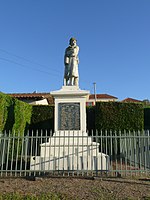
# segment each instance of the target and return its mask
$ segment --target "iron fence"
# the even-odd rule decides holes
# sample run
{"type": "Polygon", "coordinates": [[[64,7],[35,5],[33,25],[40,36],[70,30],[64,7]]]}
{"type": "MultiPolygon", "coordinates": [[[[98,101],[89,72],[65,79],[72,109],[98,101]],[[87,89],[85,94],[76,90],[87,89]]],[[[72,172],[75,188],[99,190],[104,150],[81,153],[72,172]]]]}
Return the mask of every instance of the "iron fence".
{"type": "Polygon", "coordinates": [[[29,130],[27,135],[20,133],[13,133],[6,131],[0,135],[0,176],[36,176],[40,175],[55,176],[63,175],[64,176],[137,176],[150,176],[150,136],[149,131],[130,131],[126,132],[116,131],[93,131],[89,134],[78,131],[61,131],[54,133],[47,131],[33,131],[29,130]]]}

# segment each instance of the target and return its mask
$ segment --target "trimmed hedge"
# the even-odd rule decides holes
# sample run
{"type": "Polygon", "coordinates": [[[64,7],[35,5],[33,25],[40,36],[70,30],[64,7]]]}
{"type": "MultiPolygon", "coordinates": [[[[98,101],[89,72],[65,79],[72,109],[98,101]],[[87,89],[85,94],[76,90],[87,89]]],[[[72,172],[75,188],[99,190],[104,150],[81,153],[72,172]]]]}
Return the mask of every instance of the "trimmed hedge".
{"type": "Polygon", "coordinates": [[[31,120],[30,129],[39,130],[43,129],[44,130],[54,130],[54,106],[46,105],[35,105],[33,106],[32,107],[32,115],[31,120]]]}
{"type": "Polygon", "coordinates": [[[53,130],[54,128],[54,106],[38,105],[30,105],[28,104],[11,97],[8,95],[1,93],[0,94],[0,131],[10,131],[13,133],[15,132],[17,135],[19,131],[22,134],[24,131],[26,134],[27,129],[31,129],[38,130],[42,129],[45,130],[53,130]]]}
{"type": "MultiPolygon", "coordinates": [[[[110,102],[98,102],[95,107],[87,107],[87,130],[95,129],[102,130],[100,129],[107,130],[141,130],[145,128],[148,129],[150,128],[150,108],[144,108],[142,104],[136,103],[132,103],[110,102]],[[144,125],[145,122],[145,127],[144,125]]],[[[18,100],[2,93],[0,93],[0,131],[8,130],[22,133],[28,129],[41,130],[39,129],[48,130],[54,130],[54,106],[36,105],[33,106],[18,100]]]]}
{"type": "Polygon", "coordinates": [[[87,129],[88,131],[95,130],[95,106],[87,106],[86,109],[87,120],[86,125],[87,123],[87,129]]]}
{"type": "Polygon", "coordinates": [[[144,129],[146,130],[150,130],[150,107],[146,107],[145,109],[144,107],[144,129]]]}
{"type": "MultiPolygon", "coordinates": [[[[0,131],[4,131],[2,130],[5,129],[5,126],[7,122],[7,118],[9,118],[9,114],[10,112],[8,111],[13,110],[13,107],[14,103],[12,98],[4,94],[0,93],[0,131]]],[[[13,115],[10,117],[12,121],[14,121],[14,117],[13,115]]]]}
{"type": "Polygon", "coordinates": [[[143,104],[135,103],[131,103],[111,102],[98,102],[96,105],[95,111],[95,115],[96,129],[101,130],[113,130],[117,131],[130,130],[143,130],[144,128],[144,113],[143,104]]]}
{"type": "Polygon", "coordinates": [[[18,132],[22,133],[27,129],[28,129],[31,119],[32,111],[32,106],[26,103],[20,101],[16,99],[2,93],[0,93],[0,131],[5,131],[3,130],[14,132],[15,130],[16,134],[18,132]]]}

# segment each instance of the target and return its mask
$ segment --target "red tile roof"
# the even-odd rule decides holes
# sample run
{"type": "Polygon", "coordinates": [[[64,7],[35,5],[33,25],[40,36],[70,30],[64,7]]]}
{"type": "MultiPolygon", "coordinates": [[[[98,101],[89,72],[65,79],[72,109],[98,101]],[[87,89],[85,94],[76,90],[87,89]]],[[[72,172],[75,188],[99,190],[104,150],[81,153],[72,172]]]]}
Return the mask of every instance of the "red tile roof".
{"type": "MultiPolygon", "coordinates": [[[[96,94],[96,98],[99,99],[117,99],[119,98],[106,94],[96,94]]],[[[95,99],[95,95],[94,94],[90,94],[92,95],[89,95],[89,99],[95,99]]]]}
{"type": "Polygon", "coordinates": [[[135,99],[131,98],[127,98],[121,101],[124,102],[128,102],[133,103],[131,102],[136,103],[141,103],[142,101],[135,99]]]}
{"type": "MultiPolygon", "coordinates": [[[[51,94],[49,93],[11,93],[13,94],[8,94],[11,96],[21,100],[25,99],[29,99],[40,100],[45,98],[47,99],[49,104],[54,104],[54,100],[51,94]]],[[[111,95],[105,94],[96,94],[96,98],[99,99],[118,99],[118,98],[111,95]]],[[[90,94],[92,95],[89,95],[89,99],[95,99],[95,95],[94,94],[90,94]]]]}
{"type": "Polygon", "coordinates": [[[21,100],[26,99],[30,99],[41,100],[46,98],[49,104],[53,104],[54,102],[54,100],[51,94],[49,93],[14,93],[10,94],[7,94],[13,97],[21,100]]]}
{"type": "Polygon", "coordinates": [[[42,98],[48,95],[51,95],[48,93],[12,93],[14,94],[9,94],[10,96],[18,98],[36,98],[37,97],[42,98]]]}

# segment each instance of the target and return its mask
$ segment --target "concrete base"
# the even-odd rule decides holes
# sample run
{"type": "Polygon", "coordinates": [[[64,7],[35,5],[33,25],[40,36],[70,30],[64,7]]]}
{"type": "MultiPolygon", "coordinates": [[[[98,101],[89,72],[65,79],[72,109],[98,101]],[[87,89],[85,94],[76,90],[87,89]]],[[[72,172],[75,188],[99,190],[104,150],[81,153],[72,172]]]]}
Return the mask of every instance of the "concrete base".
{"type": "Polygon", "coordinates": [[[65,131],[61,132],[57,132],[53,135],[54,136],[48,139],[50,140],[46,143],[41,144],[41,152],[40,156],[35,156],[31,157],[31,161],[30,170],[108,170],[109,168],[109,156],[105,154],[101,153],[99,153],[99,143],[93,142],[92,141],[92,137],[88,137],[87,133],[82,133],[78,131],[65,131]]]}
{"type": "Polygon", "coordinates": [[[99,152],[99,143],[93,142],[91,136],[90,138],[86,132],[86,100],[90,92],[85,90],[80,90],[78,86],[63,86],[61,90],[51,92],[55,100],[55,129],[53,137],[50,137],[48,142],[41,144],[41,151],[40,156],[31,157],[31,162],[30,169],[33,170],[109,170],[109,156],[105,154],[99,152]]]}

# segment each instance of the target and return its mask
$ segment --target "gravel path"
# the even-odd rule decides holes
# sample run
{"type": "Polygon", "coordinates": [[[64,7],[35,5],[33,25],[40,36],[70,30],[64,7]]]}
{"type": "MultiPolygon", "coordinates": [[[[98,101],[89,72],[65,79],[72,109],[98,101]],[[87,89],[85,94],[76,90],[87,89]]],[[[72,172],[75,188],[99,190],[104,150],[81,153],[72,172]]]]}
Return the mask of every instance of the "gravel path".
{"type": "Polygon", "coordinates": [[[31,194],[32,195],[37,196],[42,194],[55,193],[61,194],[62,199],[84,199],[88,200],[107,199],[150,199],[150,180],[134,180],[118,178],[103,179],[97,178],[93,180],[88,179],[72,178],[38,178],[34,179],[16,178],[0,178],[0,194],[13,193],[18,193],[21,195],[27,195],[31,194]]]}

